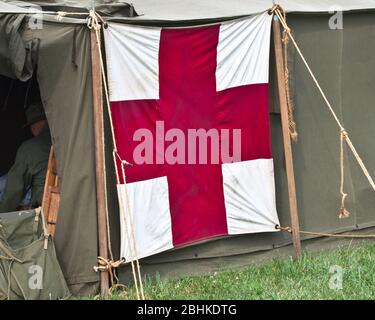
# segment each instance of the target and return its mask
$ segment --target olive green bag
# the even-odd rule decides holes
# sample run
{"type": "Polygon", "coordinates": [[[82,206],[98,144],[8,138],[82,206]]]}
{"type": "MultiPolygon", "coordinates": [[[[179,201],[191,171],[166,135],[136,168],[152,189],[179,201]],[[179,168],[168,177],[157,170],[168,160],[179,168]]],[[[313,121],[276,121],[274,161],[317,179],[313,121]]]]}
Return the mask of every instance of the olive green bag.
{"type": "Polygon", "coordinates": [[[43,217],[39,208],[33,210],[12,212],[0,214],[0,299],[16,300],[21,299],[29,300],[38,299],[46,300],[67,299],[71,296],[60,267],[56,256],[54,244],[52,238],[47,234],[43,217]]]}

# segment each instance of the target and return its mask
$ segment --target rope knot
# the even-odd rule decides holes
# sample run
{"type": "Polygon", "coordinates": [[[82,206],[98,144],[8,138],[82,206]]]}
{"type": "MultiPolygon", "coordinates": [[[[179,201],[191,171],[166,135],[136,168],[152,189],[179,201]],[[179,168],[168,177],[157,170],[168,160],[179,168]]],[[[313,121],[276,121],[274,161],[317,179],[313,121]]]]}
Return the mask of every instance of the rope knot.
{"type": "Polygon", "coordinates": [[[116,269],[125,263],[125,259],[122,259],[115,261],[109,259],[105,259],[105,258],[100,256],[96,259],[98,259],[98,266],[93,267],[95,272],[109,272],[111,284],[111,287],[116,284],[117,284],[119,280],[115,272],[115,268],[116,269]]]}
{"type": "Polygon", "coordinates": [[[341,136],[341,137],[346,139],[348,137],[348,133],[347,132],[343,127],[340,132],[341,136]]]}
{"type": "Polygon", "coordinates": [[[292,233],[292,228],[289,226],[285,227],[279,226],[281,225],[277,225],[276,224],[275,229],[288,232],[288,233],[292,233]]]}
{"type": "Polygon", "coordinates": [[[288,42],[289,40],[289,35],[291,32],[291,28],[290,28],[286,26],[285,28],[284,26],[283,35],[282,41],[284,42],[288,42]]]}
{"type": "Polygon", "coordinates": [[[276,13],[278,16],[281,15],[281,17],[285,18],[286,17],[286,13],[284,9],[278,4],[274,4],[270,10],[268,12],[269,15],[274,14],[276,13]]]}
{"type": "Polygon", "coordinates": [[[94,268],[95,272],[102,271],[108,271],[121,266],[125,261],[126,260],[122,259],[115,261],[108,259],[102,258],[104,257],[99,256],[98,259],[98,266],[94,266],[94,268]]]}
{"type": "Polygon", "coordinates": [[[57,13],[56,20],[60,22],[62,21],[63,17],[65,17],[67,13],[62,11],[58,11],[57,13]]]}
{"type": "Polygon", "coordinates": [[[87,24],[87,27],[90,29],[94,29],[95,31],[99,31],[101,28],[101,24],[105,24],[105,23],[102,17],[94,10],[90,10],[89,13],[87,24]]]}
{"type": "Polygon", "coordinates": [[[123,160],[122,159],[122,163],[126,166],[128,166],[132,167],[133,165],[134,164],[127,162],[129,161],[123,160]]]}
{"type": "Polygon", "coordinates": [[[268,12],[269,15],[273,14],[277,11],[276,10],[282,11],[280,12],[284,12],[284,11],[279,4],[274,4],[270,10],[268,12]]]}

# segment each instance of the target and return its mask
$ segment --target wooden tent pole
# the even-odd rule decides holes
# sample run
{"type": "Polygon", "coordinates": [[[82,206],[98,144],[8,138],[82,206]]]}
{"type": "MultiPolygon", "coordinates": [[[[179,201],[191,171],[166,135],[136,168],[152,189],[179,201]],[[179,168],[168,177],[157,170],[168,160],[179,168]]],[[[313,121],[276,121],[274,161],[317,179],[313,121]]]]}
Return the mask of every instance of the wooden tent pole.
{"type": "MultiPolygon", "coordinates": [[[[108,259],[108,248],[106,212],[105,184],[104,159],[104,141],[103,104],[102,88],[101,67],[99,51],[99,46],[97,42],[96,31],[92,28],[90,32],[91,40],[92,77],[93,87],[93,115],[94,121],[95,143],[96,183],[97,210],[98,218],[98,229],[99,255],[105,259],[108,259]]],[[[109,274],[105,271],[100,271],[100,289],[101,295],[106,294],[109,288],[109,274]]]]}
{"type": "Polygon", "coordinates": [[[292,232],[292,237],[295,254],[298,258],[301,254],[301,247],[298,212],[297,204],[295,183],[292,150],[289,129],[289,123],[287,102],[286,89],[284,77],[283,51],[282,46],[280,22],[275,14],[273,21],[273,34],[275,54],[276,70],[276,78],[280,108],[282,127],[283,140],[285,161],[288,186],[289,202],[292,232]]]}

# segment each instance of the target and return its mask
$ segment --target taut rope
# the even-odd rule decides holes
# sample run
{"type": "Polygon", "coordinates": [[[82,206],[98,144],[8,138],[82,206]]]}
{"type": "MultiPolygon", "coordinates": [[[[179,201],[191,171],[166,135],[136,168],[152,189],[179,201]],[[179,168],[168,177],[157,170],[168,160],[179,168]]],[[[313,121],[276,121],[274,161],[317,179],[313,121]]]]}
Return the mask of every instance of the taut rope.
{"type": "MultiPolygon", "coordinates": [[[[375,238],[375,235],[371,234],[370,235],[356,234],[340,234],[330,233],[316,232],[299,230],[299,234],[312,235],[328,237],[348,238],[375,238]]],[[[290,226],[284,227],[277,225],[276,224],[275,229],[283,231],[290,233],[293,233],[293,229],[290,226]]]]}

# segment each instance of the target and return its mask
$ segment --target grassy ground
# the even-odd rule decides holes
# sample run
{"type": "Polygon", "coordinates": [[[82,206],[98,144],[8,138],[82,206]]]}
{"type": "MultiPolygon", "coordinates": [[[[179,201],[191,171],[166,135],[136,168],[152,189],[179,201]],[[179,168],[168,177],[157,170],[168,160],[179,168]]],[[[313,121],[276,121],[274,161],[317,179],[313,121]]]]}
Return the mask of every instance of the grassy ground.
{"type": "MultiPolygon", "coordinates": [[[[166,280],[157,279],[152,281],[146,278],[144,286],[146,299],[375,299],[375,244],[363,244],[355,247],[344,247],[331,251],[309,254],[304,254],[302,258],[294,261],[290,259],[284,260],[276,260],[261,266],[252,266],[242,270],[235,270],[196,277],[185,277],[180,279],[166,280]],[[339,277],[337,272],[338,268],[342,268],[342,289],[333,289],[329,288],[330,278],[333,284],[339,285],[339,277]]],[[[109,299],[136,299],[134,287],[129,287],[124,291],[115,292],[109,299]]]]}

